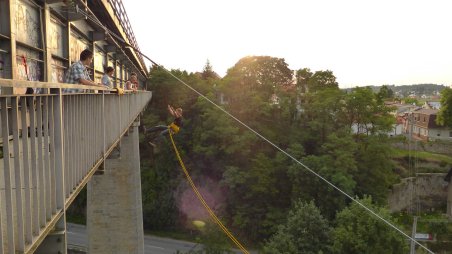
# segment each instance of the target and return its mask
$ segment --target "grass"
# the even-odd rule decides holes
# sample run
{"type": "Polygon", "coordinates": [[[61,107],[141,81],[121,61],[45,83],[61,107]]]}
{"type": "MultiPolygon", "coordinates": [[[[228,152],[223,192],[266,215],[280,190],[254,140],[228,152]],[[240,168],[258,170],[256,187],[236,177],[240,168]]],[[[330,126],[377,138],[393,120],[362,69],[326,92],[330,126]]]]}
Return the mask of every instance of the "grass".
{"type": "Polygon", "coordinates": [[[422,151],[411,151],[411,152],[407,150],[397,149],[393,149],[392,157],[396,159],[401,159],[403,158],[411,155],[413,158],[417,158],[424,161],[431,162],[450,164],[452,164],[452,157],[446,155],[433,153],[422,151]]]}

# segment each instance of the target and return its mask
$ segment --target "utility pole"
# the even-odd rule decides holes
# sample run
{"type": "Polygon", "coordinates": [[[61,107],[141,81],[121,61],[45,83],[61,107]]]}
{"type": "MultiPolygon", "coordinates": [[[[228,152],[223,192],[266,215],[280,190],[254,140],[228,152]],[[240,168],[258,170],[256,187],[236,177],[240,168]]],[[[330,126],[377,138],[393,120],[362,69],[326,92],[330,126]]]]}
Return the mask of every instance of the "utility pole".
{"type": "MultiPolygon", "coordinates": [[[[418,217],[416,216],[414,216],[412,232],[412,239],[415,239],[417,228],[417,221],[418,217]]],[[[416,252],[415,253],[415,248],[416,244],[415,244],[414,240],[411,240],[410,254],[415,254],[416,252]]]]}

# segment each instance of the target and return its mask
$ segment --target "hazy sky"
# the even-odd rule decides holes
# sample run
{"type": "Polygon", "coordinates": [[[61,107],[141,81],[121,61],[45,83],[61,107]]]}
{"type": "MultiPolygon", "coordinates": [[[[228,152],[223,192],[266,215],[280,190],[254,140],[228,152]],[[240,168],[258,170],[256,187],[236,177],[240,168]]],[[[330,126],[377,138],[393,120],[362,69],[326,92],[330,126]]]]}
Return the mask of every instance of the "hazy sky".
{"type": "Polygon", "coordinates": [[[404,85],[422,83],[452,84],[452,1],[382,0],[302,0],[227,0],[159,0],[123,0],[126,9],[141,50],[155,61],[169,69],[179,69],[191,72],[201,71],[208,58],[215,71],[222,76],[241,58],[248,55],[265,55],[284,58],[292,70],[308,67],[313,71],[329,69],[333,71],[341,87],[389,84],[404,85]]]}

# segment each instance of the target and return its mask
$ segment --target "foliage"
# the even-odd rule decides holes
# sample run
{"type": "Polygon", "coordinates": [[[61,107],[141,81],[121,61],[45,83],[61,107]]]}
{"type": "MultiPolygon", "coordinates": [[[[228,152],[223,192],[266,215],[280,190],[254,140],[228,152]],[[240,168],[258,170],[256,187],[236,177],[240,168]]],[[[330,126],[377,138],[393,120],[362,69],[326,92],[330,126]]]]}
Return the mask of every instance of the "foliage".
{"type": "MultiPolygon", "coordinates": [[[[353,203],[338,214],[336,220],[337,225],[334,230],[333,237],[333,253],[362,254],[362,253],[383,254],[390,254],[407,253],[408,247],[404,237],[386,224],[369,213],[356,203],[353,203]]],[[[391,221],[391,217],[388,211],[373,204],[369,196],[359,200],[362,204],[371,209],[387,220],[391,221]]]]}
{"type": "Polygon", "coordinates": [[[440,104],[441,102],[441,107],[436,120],[439,125],[443,125],[452,128],[452,89],[450,88],[445,88],[441,93],[441,97],[440,104]]]}
{"type": "Polygon", "coordinates": [[[404,101],[405,104],[409,104],[413,105],[420,106],[423,104],[420,102],[415,98],[405,98],[404,101]]]}
{"type": "Polygon", "coordinates": [[[389,99],[394,97],[394,91],[386,85],[383,85],[380,89],[377,95],[378,99],[381,100],[389,99]]]}
{"type": "MultiPolygon", "coordinates": [[[[221,79],[175,70],[170,72],[203,93],[222,108],[304,164],[351,196],[371,194],[378,203],[384,203],[388,188],[395,180],[388,141],[383,134],[391,128],[393,121],[390,110],[377,95],[367,88],[356,88],[348,93],[339,89],[336,78],[330,70],[312,72],[308,67],[297,71],[295,84],[292,73],[284,59],[265,56],[251,56],[240,59],[221,79]],[[351,131],[354,124],[365,126],[365,131],[358,134],[351,131]]],[[[166,111],[166,104],[184,108],[184,126],[175,137],[187,167],[195,180],[201,182],[208,180],[217,183],[224,198],[215,209],[222,217],[227,227],[237,233],[237,237],[258,245],[273,235],[275,239],[285,239],[280,232],[301,233],[289,224],[285,224],[289,210],[294,223],[308,227],[300,218],[304,216],[313,216],[318,220],[324,220],[320,213],[334,222],[336,214],[349,204],[349,200],[319,178],[260,138],[219,109],[180,84],[164,70],[155,67],[151,72],[150,84],[153,91],[153,101],[141,120],[144,125],[166,124],[172,120],[166,111]]],[[[145,228],[156,228],[162,230],[184,230],[187,219],[180,209],[178,188],[183,180],[171,150],[166,141],[161,144],[157,153],[147,143],[152,135],[147,134],[141,136],[143,205],[145,228]]],[[[329,253],[327,229],[324,234],[312,236],[326,239],[324,245],[319,241],[314,248],[303,246],[312,251],[317,250],[329,253]]],[[[214,71],[208,62],[203,73],[207,74],[214,71]]],[[[276,246],[276,240],[270,240],[269,246],[276,246]]]]}
{"type": "Polygon", "coordinates": [[[316,71],[309,79],[307,83],[309,90],[309,92],[315,92],[320,90],[334,88],[338,89],[338,84],[334,75],[332,71],[328,70],[326,71],[316,71]]]}
{"type": "Polygon", "coordinates": [[[289,213],[286,223],[280,226],[277,231],[264,246],[263,253],[274,254],[282,253],[289,254],[293,254],[304,253],[309,254],[326,253],[330,253],[331,230],[327,220],[322,216],[320,210],[315,206],[313,202],[307,203],[298,201],[294,204],[294,208],[289,213]]]}

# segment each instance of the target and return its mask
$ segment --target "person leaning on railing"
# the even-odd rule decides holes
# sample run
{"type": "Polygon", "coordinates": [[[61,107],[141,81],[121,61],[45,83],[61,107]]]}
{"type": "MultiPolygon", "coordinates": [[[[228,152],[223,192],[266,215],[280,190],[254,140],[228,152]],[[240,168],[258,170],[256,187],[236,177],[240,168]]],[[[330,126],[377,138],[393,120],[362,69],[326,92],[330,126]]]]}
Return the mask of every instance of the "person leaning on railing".
{"type": "MultiPolygon", "coordinates": [[[[113,89],[113,84],[111,79],[113,76],[114,72],[114,68],[110,66],[108,66],[105,70],[105,74],[103,76],[101,80],[101,83],[111,89],[113,89]]],[[[109,93],[108,91],[105,93],[109,93]]]]}
{"type": "MultiPolygon", "coordinates": [[[[79,84],[93,86],[103,86],[96,83],[91,80],[90,76],[86,67],[90,65],[94,56],[90,50],[86,49],[81,52],[80,56],[80,60],[72,64],[68,70],[65,77],[65,83],[74,84],[79,84]]],[[[77,89],[71,88],[73,89],[64,89],[64,93],[79,93],[84,92],[84,89],[77,89]]]]}
{"type": "Polygon", "coordinates": [[[137,74],[133,72],[132,72],[130,76],[130,80],[125,83],[125,89],[128,90],[137,91],[138,87],[138,81],[137,74]]]}

